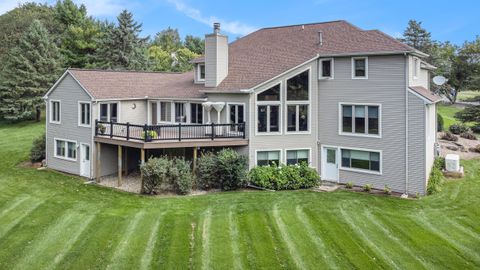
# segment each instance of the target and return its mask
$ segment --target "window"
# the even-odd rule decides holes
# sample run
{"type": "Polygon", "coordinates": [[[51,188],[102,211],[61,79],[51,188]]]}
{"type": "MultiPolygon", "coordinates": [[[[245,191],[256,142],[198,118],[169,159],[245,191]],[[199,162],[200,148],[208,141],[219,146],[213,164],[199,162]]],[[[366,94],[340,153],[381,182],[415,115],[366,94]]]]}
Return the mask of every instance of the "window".
{"type": "Polygon", "coordinates": [[[286,163],[289,164],[294,164],[309,163],[309,150],[288,150],[286,151],[287,157],[286,163]]]}
{"type": "Polygon", "coordinates": [[[204,81],[205,79],[205,65],[203,64],[199,64],[198,67],[198,80],[200,81],[204,81]]]}
{"type": "Polygon", "coordinates": [[[357,58],[352,58],[352,78],[355,79],[367,79],[368,77],[368,58],[364,57],[355,57],[357,58]]]}
{"type": "Polygon", "coordinates": [[[280,151],[276,150],[277,151],[258,151],[257,154],[257,166],[269,166],[273,165],[274,166],[279,165],[280,161],[280,151]]]}
{"type": "Polygon", "coordinates": [[[257,101],[280,101],[280,84],[278,84],[262,92],[257,95],[257,101]]]}
{"type": "Polygon", "coordinates": [[[258,108],[258,132],[279,132],[279,120],[280,116],[279,105],[259,105],[258,108]]]}
{"type": "Polygon", "coordinates": [[[308,109],[309,105],[307,104],[303,104],[305,105],[288,105],[287,108],[287,131],[297,132],[308,131],[308,109]]]}
{"type": "Polygon", "coordinates": [[[191,117],[190,122],[193,123],[198,124],[202,124],[203,122],[203,108],[202,104],[192,103],[191,105],[190,103],[191,111],[191,117]]]}
{"type": "Polygon", "coordinates": [[[100,121],[102,121],[109,122],[109,121],[113,122],[117,122],[118,120],[118,104],[116,103],[103,103],[101,104],[100,105],[100,121]]]}
{"type": "Polygon", "coordinates": [[[244,121],[244,105],[234,104],[229,104],[229,123],[243,123],[244,121]]]}
{"type": "Polygon", "coordinates": [[[303,132],[308,131],[309,127],[308,123],[309,121],[308,117],[309,111],[309,69],[287,80],[287,99],[286,103],[287,121],[287,132],[303,132]]]}
{"type": "Polygon", "coordinates": [[[320,71],[319,78],[322,79],[332,79],[333,77],[333,59],[322,59],[324,60],[320,60],[319,71],[320,71]]]}
{"type": "Polygon", "coordinates": [[[287,100],[290,101],[304,100],[308,101],[309,97],[309,71],[307,70],[287,80],[287,100]]]}
{"type": "Polygon", "coordinates": [[[175,103],[175,122],[179,122],[184,123],[186,122],[186,108],[185,103],[175,103]]]}
{"type": "Polygon", "coordinates": [[[59,139],[55,139],[55,157],[60,158],[72,160],[76,160],[76,150],[77,146],[76,142],[72,141],[63,140],[59,139]]]}
{"type": "Polygon", "coordinates": [[[379,172],[380,172],[380,153],[378,152],[363,151],[357,150],[342,149],[342,168],[349,168],[379,172]]]}
{"type": "Polygon", "coordinates": [[[156,125],[158,122],[157,114],[158,112],[157,106],[157,102],[153,102],[149,103],[151,104],[151,121],[152,125],[156,125]]]}
{"type": "Polygon", "coordinates": [[[60,123],[61,121],[60,116],[60,112],[61,108],[60,105],[60,101],[51,101],[50,104],[50,112],[51,110],[50,117],[50,122],[53,123],[60,123]]]}
{"type": "Polygon", "coordinates": [[[89,127],[91,119],[90,118],[90,103],[82,102],[80,102],[79,105],[79,126],[84,126],[89,127]]]}
{"type": "MultiPolygon", "coordinates": [[[[281,89],[280,84],[278,84],[258,94],[257,95],[257,132],[267,133],[268,132],[279,132],[280,130],[280,90],[281,89]]],[[[241,109],[242,110],[241,117],[243,120],[243,105],[241,109]]],[[[232,117],[239,117],[240,114],[236,112],[237,116],[232,117]]],[[[239,106],[236,109],[240,110],[239,106]]],[[[232,114],[232,111],[229,112],[232,114]]]]}
{"type": "Polygon", "coordinates": [[[341,105],[341,132],[344,133],[360,134],[369,135],[379,135],[380,131],[379,126],[379,118],[380,114],[378,105],[341,105]]]}
{"type": "Polygon", "coordinates": [[[160,121],[163,122],[171,122],[171,102],[160,102],[160,121]]]}
{"type": "Polygon", "coordinates": [[[418,76],[419,71],[420,67],[419,64],[419,60],[418,58],[414,58],[414,62],[413,73],[414,78],[417,78],[418,76]]]}

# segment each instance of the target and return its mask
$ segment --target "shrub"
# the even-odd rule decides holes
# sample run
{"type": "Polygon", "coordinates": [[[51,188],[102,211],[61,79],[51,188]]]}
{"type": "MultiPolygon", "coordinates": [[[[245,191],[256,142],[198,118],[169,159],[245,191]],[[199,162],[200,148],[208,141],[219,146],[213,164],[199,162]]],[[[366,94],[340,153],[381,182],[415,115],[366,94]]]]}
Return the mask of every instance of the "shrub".
{"type": "Polygon", "coordinates": [[[247,180],[248,161],[246,157],[231,149],[225,149],[220,151],[217,155],[210,153],[205,154],[199,159],[197,169],[198,174],[197,187],[202,189],[219,188],[223,190],[233,190],[244,185],[247,180]]]}
{"type": "Polygon", "coordinates": [[[480,106],[467,106],[466,108],[461,111],[460,111],[455,114],[455,118],[456,118],[465,123],[466,122],[480,122],[480,106]]]}
{"type": "Polygon", "coordinates": [[[466,133],[462,133],[461,132],[460,137],[470,140],[477,140],[476,136],[473,133],[469,132],[464,132],[466,133]]]}
{"type": "Polygon", "coordinates": [[[365,184],[363,187],[363,191],[368,192],[370,192],[372,189],[372,184],[365,184]]]}
{"type": "Polygon", "coordinates": [[[160,190],[161,184],[168,184],[169,169],[173,163],[165,157],[161,157],[159,158],[151,158],[146,162],[139,167],[143,175],[143,187],[142,191],[146,194],[158,194],[160,190]]]}
{"type": "Polygon", "coordinates": [[[471,131],[475,133],[480,133],[480,124],[476,124],[475,126],[471,127],[471,131]]]}
{"type": "Polygon", "coordinates": [[[182,195],[187,194],[191,191],[193,182],[193,176],[190,167],[190,163],[186,161],[182,158],[176,158],[171,161],[172,165],[169,169],[169,178],[175,192],[182,195]]]}
{"type": "Polygon", "coordinates": [[[452,124],[449,128],[450,132],[457,135],[463,133],[467,132],[469,131],[469,127],[466,125],[462,123],[463,124],[452,124]]]}
{"type": "Polygon", "coordinates": [[[445,163],[445,159],[443,158],[436,158],[433,165],[429,178],[427,186],[427,194],[431,195],[440,191],[444,181],[444,177],[442,173],[442,169],[443,169],[445,163]]]}
{"type": "Polygon", "coordinates": [[[437,114],[437,131],[440,132],[444,130],[444,120],[441,114],[437,114]]]}
{"type": "Polygon", "coordinates": [[[391,193],[391,188],[387,185],[385,185],[384,190],[383,190],[385,194],[390,195],[391,193]]]}
{"type": "Polygon", "coordinates": [[[197,162],[197,176],[196,183],[198,188],[205,190],[212,188],[220,188],[219,183],[217,177],[217,162],[216,157],[212,152],[207,152],[200,157],[197,162]]]}
{"type": "Polygon", "coordinates": [[[224,149],[219,152],[216,159],[216,166],[217,178],[220,183],[221,190],[233,190],[244,185],[247,180],[247,173],[248,163],[246,157],[231,149],[224,149]]]}
{"type": "Polygon", "coordinates": [[[34,140],[30,151],[30,159],[32,163],[35,162],[39,162],[45,159],[46,139],[46,135],[44,132],[42,135],[34,140]]]}
{"type": "Polygon", "coordinates": [[[447,131],[448,132],[446,132],[441,135],[441,139],[449,141],[457,141],[458,139],[458,137],[453,134],[452,133],[447,131]]]}
{"type": "Polygon", "coordinates": [[[353,182],[347,182],[345,186],[347,189],[352,189],[354,185],[353,186],[353,182]]]}
{"type": "Polygon", "coordinates": [[[249,179],[250,183],[256,186],[268,189],[281,190],[288,190],[308,188],[318,185],[320,178],[316,170],[310,167],[305,163],[298,165],[265,166],[257,166],[252,169],[249,174],[249,179]]]}

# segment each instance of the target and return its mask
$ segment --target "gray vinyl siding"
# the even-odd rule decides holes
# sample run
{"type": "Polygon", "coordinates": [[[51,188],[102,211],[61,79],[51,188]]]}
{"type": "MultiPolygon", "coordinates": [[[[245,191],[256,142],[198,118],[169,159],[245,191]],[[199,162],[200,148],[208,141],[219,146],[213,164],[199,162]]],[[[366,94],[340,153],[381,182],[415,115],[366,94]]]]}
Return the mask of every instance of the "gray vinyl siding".
{"type": "Polygon", "coordinates": [[[50,93],[47,102],[47,141],[46,158],[48,167],[57,170],[74,174],[80,174],[80,151],[79,147],[80,143],[85,143],[90,145],[90,156],[92,156],[92,135],[94,123],[93,116],[91,120],[91,127],[82,127],[78,126],[78,101],[91,101],[90,97],[70,75],[66,75],[63,79],[57,86],[55,90],[50,93]],[[58,158],[54,156],[55,151],[54,138],[77,141],[77,156],[76,161],[72,161],[58,158]],[[60,100],[61,124],[54,124],[49,122],[50,104],[50,100],[60,100]]]}
{"type": "Polygon", "coordinates": [[[256,155],[256,151],[269,150],[281,150],[281,163],[286,163],[286,150],[305,149],[309,149],[311,159],[309,164],[313,167],[317,167],[318,162],[317,143],[317,136],[318,110],[318,87],[317,78],[318,78],[317,63],[315,60],[287,73],[267,84],[257,88],[254,93],[250,95],[250,108],[248,118],[250,123],[249,152],[249,163],[250,167],[255,166],[256,155]],[[286,115],[286,80],[306,70],[308,68],[310,68],[310,103],[309,108],[310,112],[309,133],[297,134],[286,133],[287,122],[286,115]],[[265,90],[281,82],[281,115],[280,119],[281,123],[280,127],[281,131],[280,135],[262,134],[256,133],[257,114],[256,105],[256,94],[265,90]]]}
{"type": "Polygon", "coordinates": [[[382,151],[381,163],[382,169],[382,175],[377,175],[360,172],[353,172],[340,169],[339,176],[339,182],[352,182],[356,185],[372,184],[376,188],[382,188],[386,185],[396,191],[405,192],[405,124],[405,106],[406,86],[405,69],[406,61],[404,56],[368,56],[368,79],[352,79],[351,57],[334,58],[334,80],[319,80],[319,116],[318,120],[319,134],[319,144],[349,148],[361,148],[382,151]],[[339,106],[340,102],[351,103],[372,103],[381,104],[381,138],[374,138],[339,135],[339,106]]]}
{"type": "Polygon", "coordinates": [[[423,100],[411,93],[408,94],[409,105],[409,112],[408,116],[409,126],[408,130],[409,138],[408,148],[409,152],[408,159],[409,169],[408,173],[409,177],[409,187],[408,189],[410,194],[414,194],[417,192],[424,195],[426,182],[425,176],[426,162],[426,142],[425,140],[426,136],[425,121],[426,117],[425,112],[425,105],[423,100]]]}

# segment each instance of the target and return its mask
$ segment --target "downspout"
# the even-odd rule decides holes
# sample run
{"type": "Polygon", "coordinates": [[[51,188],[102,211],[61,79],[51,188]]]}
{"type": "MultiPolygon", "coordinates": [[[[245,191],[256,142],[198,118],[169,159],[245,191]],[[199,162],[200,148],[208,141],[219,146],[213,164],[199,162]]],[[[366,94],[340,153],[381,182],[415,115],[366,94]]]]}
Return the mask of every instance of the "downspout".
{"type": "Polygon", "coordinates": [[[408,197],[409,179],[409,113],[408,96],[409,90],[408,92],[409,82],[409,59],[407,53],[405,53],[405,60],[406,58],[405,65],[405,81],[406,85],[405,94],[405,117],[406,115],[405,122],[406,120],[405,133],[406,137],[405,138],[405,174],[406,172],[405,179],[405,193],[401,196],[406,198],[408,197]]]}

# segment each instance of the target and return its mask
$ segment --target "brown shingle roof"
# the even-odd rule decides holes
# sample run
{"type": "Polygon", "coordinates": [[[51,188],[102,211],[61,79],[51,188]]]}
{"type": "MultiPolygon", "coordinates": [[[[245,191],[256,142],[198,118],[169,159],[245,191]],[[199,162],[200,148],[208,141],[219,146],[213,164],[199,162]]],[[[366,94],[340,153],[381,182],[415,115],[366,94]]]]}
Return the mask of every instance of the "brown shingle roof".
{"type": "Polygon", "coordinates": [[[429,90],[421,86],[412,86],[414,87],[409,87],[411,90],[420,95],[431,102],[435,103],[440,101],[442,99],[439,95],[435,94],[429,90]]]}
{"type": "Polygon", "coordinates": [[[204,86],[193,83],[193,72],[179,73],[138,72],[134,71],[118,71],[96,70],[69,69],[69,71],[92,96],[97,99],[124,98],[143,98],[147,96],[151,98],[205,98],[204,94],[198,91],[204,86]]]}
{"type": "Polygon", "coordinates": [[[365,31],[345,21],[330,22],[279,27],[261,29],[242,38],[230,44],[229,49],[229,67],[228,76],[217,88],[217,90],[249,89],[279,74],[319,55],[346,55],[359,54],[403,52],[414,52],[414,49],[377,30],[365,31]],[[319,30],[323,36],[323,45],[319,46],[319,30]]]}
{"type": "MultiPolygon", "coordinates": [[[[117,98],[142,98],[146,96],[161,98],[200,98],[205,96],[198,90],[207,90],[224,91],[249,89],[276,76],[317,56],[394,53],[415,52],[416,50],[377,30],[365,31],[345,21],[335,21],[329,22],[268,28],[264,28],[252,33],[229,44],[229,66],[228,75],[217,88],[207,88],[202,85],[193,83],[193,72],[181,73],[168,73],[88,70],[69,69],[74,76],[96,99],[117,98]],[[319,46],[319,30],[323,36],[323,45],[319,46]]],[[[192,61],[192,63],[204,62],[203,56],[192,61]]]]}

